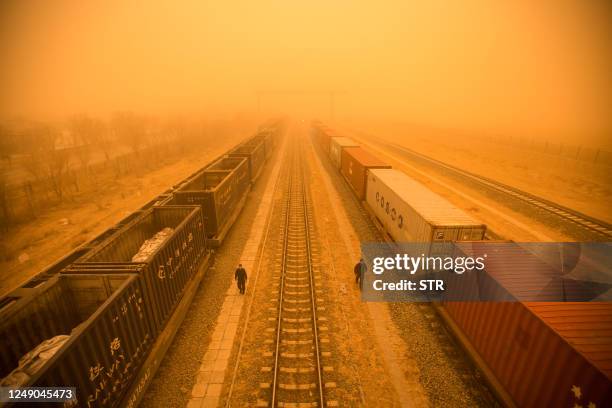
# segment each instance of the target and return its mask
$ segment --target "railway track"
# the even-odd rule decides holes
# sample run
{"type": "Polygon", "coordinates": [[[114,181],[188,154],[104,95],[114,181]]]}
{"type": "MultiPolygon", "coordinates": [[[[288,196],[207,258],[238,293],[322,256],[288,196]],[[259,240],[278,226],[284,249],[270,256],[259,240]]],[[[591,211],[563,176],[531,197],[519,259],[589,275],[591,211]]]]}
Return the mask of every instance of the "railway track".
{"type": "Polygon", "coordinates": [[[587,215],[508,185],[486,177],[472,173],[416,152],[410,149],[397,144],[375,139],[379,143],[392,149],[411,160],[443,171],[466,180],[486,189],[502,194],[510,199],[515,200],[545,213],[572,227],[581,231],[580,238],[596,241],[610,241],[612,237],[612,225],[606,222],[587,215]]]}
{"type": "Polygon", "coordinates": [[[276,201],[270,215],[264,236],[262,251],[262,260],[257,268],[239,348],[225,406],[285,407],[290,408],[339,406],[337,392],[341,391],[334,380],[336,374],[332,357],[329,324],[325,306],[329,295],[324,289],[320,246],[316,239],[317,235],[311,199],[305,177],[307,173],[302,139],[297,138],[289,142],[283,161],[280,178],[275,188],[276,201]]]}
{"type": "Polygon", "coordinates": [[[312,243],[313,229],[312,215],[307,188],[304,181],[304,172],[299,148],[295,146],[290,158],[290,170],[285,204],[282,216],[284,220],[279,244],[282,254],[278,270],[273,277],[275,285],[278,289],[274,315],[275,325],[272,356],[274,360],[270,371],[272,376],[267,399],[260,400],[260,405],[275,407],[323,407],[328,405],[325,390],[323,361],[325,354],[321,349],[321,344],[329,341],[325,332],[327,327],[321,324],[326,320],[317,313],[325,308],[317,304],[321,301],[320,276],[312,243]]]}

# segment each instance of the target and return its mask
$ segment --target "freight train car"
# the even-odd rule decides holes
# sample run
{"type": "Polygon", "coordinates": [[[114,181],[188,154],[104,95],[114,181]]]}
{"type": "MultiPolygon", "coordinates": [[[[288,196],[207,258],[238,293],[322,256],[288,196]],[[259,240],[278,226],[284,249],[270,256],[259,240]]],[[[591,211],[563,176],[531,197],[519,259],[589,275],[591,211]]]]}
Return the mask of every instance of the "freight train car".
{"type": "Polygon", "coordinates": [[[250,179],[253,184],[261,173],[265,164],[266,158],[266,153],[265,138],[259,137],[255,137],[229,151],[227,155],[230,157],[243,157],[247,159],[250,179]]]}
{"type": "MultiPolygon", "coordinates": [[[[59,273],[62,269],[75,262],[108,239],[118,231],[121,227],[140,214],[140,210],[129,215],[110,228],[101,233],[91,240],[75,249],[52,264],[46,267],[24,283],[20,285],[20,288],[34,288],[47,281],[59,273]]],[[[12,302],[11,294],[0,298],[0,321],[3,317],[4,306],[12,302]]]]}
{"type": "MultiPolygon", "coordinates": [[[[443,302],[443,310],[466,339],[468,347],[476,353],[513,404],[523,407],[574,406],[609,406],[612,397],[612,304],[597,302],[521,302],[522,299],[533,299],[534,292],[544,299],[550,294],[564,293],[571,300],[576,288],[572,288],[572,280],[561,280],[559,271],[513,242],[488,244],[480,241],[466,246],[461,245],[463,255],[472,256],[489,255],[486,265],[487,284],[480,287],[485,299],[513,299],[515,301],[443,302]],[[556,277],[557,289],[547,281],[550,275],[556,277]]],[[[465,280],[457,280],[457,285],[465,285],[465,280]]]]}
{"type": "MultiPolygon", "coordinates": [[[[542,261],[536,266],[533,261],[533,255],[519,248],[516,243],[508,242],[495,248],[505,256],[496,256],[496,263],[490,257],[484,274],[478,277],[478,295],[484,301],[478,302],[446,301],[437,307],[451,328],[478,363],[505,403],[518,406],[608,406],[612,398],[612,334],[612,304],[592,302],[521,302],[521,293],[533,295],[534,287],[547,284],[547,277],[560,275],[542,261]]],[[[492,249],[484,241],[485,226],[475,221],[443,199],[403,174],[393,170],[367,169],[366,203],[389,235],[396,241],[476,241],[471,243],[473,251],[463,255],[480,256],[492,249]]],[[[560,290],[571,299],[574,294],[565,282],[560,290]]],[[[340,169],[353,189],[347,168],[340,169]]],[[[454,282],[465,286],[467,281],[464,277],[454,282]]],[[[474,287],[456,288],[466,294],[474,287]]],[[[325,140],[315,138],[324,148],[325,140]]],[[[546,285],[547,291],[556,289],[546,285]]],[[[344,156],[351,150],[346,147],[344,156]]]]}
{"type": "Polygon", "coordinates": [[[263,140],[265,147],[266,153],[266,157],[269,158],[272,154],[275,146],[278,142],[279,137],[280,137],[284,130],[284,125],[283,121],[279,120],[268,121],[265,125],[260,126],[256,134],[252,139],[259,139],[263,140]]]}
{"type": "Polygon", "coordinates": [[[172,195],[173,191],[172,187],[171,189],[167,190],[161,194],[154,198],[150,200],[139,209],[141,210],[146,210],[156,205],[158,205],[167,200],[172,195]]]}
{"type": "Polygon", "coordinates": [[[21,290],[19,297],[0,322],[0,349],[2,386],[18,387],[37,386],[76,387],[77,406],[115,407],[133,380],[155,337],[147,312],[147,298],[141,281],[136,275],[96,274],[90,275],[57,275],[35,289],[21,290]]]}
{"type": "MultiPolygon", "coordinates": [[[[229,158],[223,154],[205,167],[150,201],[112,227],[42,271],[19,288],[0,299],[0,337],[3,385],[64,386],[68,384],[77,386],[77,406],[115,407],[121,404],[134,405],[139,401],[185,313],[206,268],[209,257],[206,240],[207,235],[201,206],[174,206],[175,190],[192,182],[204,173],[233,173],[226,181],[233,191],[228,199],[228,189],[218,189],[217,202],[229,201],[235,204],[234,193],[245,198],[249,183],[248,163],[244,158],[229,158]]],[[[232,209],[232,204],[213,208],[214,217],[227,229],[234,219],[224,215],[232,209]]],[[[281,125],[274,122],[268,134],[276,136],[281,125]]]]}
{"type": "Polygon", "coordinates": [[[227,233],[243,206],[250,188],[250,183],[247,159],[243,157],[224,157],[209,166],[203,171],[178,188],[174,193],[172,198],[164,203],[164,205],[198,205],[202,207],[209,243],[218,246],[227,233]]]}
{"type": "Polygon", "coordinates": [[[266,153],[266,157],[269,158],[272,154],[277,143],[277,140],[279,136],[277,132],[273,130],[267,130],[257,135],[264,140],[264,142],[266,153]]]}
{"type": "Polygon", "coordinates": [[[366,150],[360,147],[346,147],[342,149],[341,158],[341,173],[360,201],[365,200],[367,177],[367,173],[368,169],[383,168],[391,168],[391,166],[370,153],[366,150]]]}
{"type": "Polygon", "coordinates": [[[206,246],[206,236],[202,211],[199,206],[152,207],[124,227],[103,244],[63,270],[61,274],[103,274],[132,273],[141,276],[145,290],[145,296],[148,301],[148,315],[157,332],[162,329],[182,294],[184,288],[196,272],[203,259],[209,256],[206,246]]]}
{"type": "Polygon", "coordinates": [[[332,136],[340,137],[340,135],[335,133],[332,129],[329,128],[324,125],[320,125],[316,130],[314,135],[319,144],[323,149],[325,153],[329,155],[330,149],[330,144],[332,136]]]}
{"type": "Polygon", "coordinates": [[[401,242],[427,242],[464,241],[483,240],[486,229],[486,225],[478,222],[467,214],[427,188],[405,174],[393,169],[369,169],[366,190],[366,204],[394,241],[401,242]]]}
{"type": "Polygon", "coordinates": [[[347,137],[331,137],[330,142],[329,152],[332,163],[336,166],[339,170],[341,166],[341,156],[343,148],[352,147],[357,147],[360,145],[353,140],[347,137]]]}

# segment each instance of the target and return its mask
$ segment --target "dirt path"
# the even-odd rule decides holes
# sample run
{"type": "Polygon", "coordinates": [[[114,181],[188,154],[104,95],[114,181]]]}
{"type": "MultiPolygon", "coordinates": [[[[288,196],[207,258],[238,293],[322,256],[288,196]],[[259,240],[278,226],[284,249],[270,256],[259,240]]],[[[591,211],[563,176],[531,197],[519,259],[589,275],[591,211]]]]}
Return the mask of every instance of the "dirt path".
{"type": "MultiPolygon", "coordinates": [[[[395,326],[392,321],[386,304],[361,303],[359,290],[352,284],[348,293],[358,304],[353,306],[361,310],[362,315],[367,316],[368,323],[373,330],[375,340],[378,344],[377,349],[382,357],[386,368],[386,372],[393,386],[397,400],[392,405],[398,404],[403,407],[425,406],[429,405],[427,397],[418,380],[419,376],[419,370],[415,362],[409,357],[410,353],[399,335],[395,326]]],[[[313,146],[309,143],[309,156],[316,184],[314,190],[329,199],[331,212],[326,212],[325,219],[328,225],[326,232],[331,235],[335,230],[335,237],[327,238],[334,253],[338,253],[338,247],[342,246],[348,255],[348,259],[335,257],[334,261],[337,265],[336,271],[347,282],[352,282],[352,264],[360,258],[360,240],[357,233],[351,224],[338,193],[332,184],[319,158],[313,150],[313,146]]]]}

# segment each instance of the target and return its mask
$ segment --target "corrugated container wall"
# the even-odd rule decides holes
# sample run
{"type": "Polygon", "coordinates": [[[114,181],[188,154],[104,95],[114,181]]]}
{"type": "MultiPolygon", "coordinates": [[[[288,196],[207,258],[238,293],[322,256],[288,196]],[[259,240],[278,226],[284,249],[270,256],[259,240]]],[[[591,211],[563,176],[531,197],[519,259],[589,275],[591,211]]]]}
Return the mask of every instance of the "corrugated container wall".
{"type": "Polygon", "coordinates": [[[44,362],[21,386],[37,386],[76,387],[79,406],[116,407],[130,384],[152,345],[155,334],[148,322],[146,303],[140,279],[135,275],[58,275],[20,300],[12,309],[12,314],[0,323],[2,366],[2,377],[16,367],[18,359],[44,341],[59,335],[70,336],[51,358],[44,362]]]}
{"type": "Polygon", "coordinates": [[[366,203],[393,239],[397,242],[422,242],[467,241],[484,239],[486,226],[478,222],[442,197],[432,192],[425,186],[415,181],[405,174],[393,169],[370,169],[368,173],[368,179],[366,189],[366,203]]]}
{"type": "Polygon", "coordinates": [[[391,166],[370,153],[361,147],[347,147],[342,149],[341,158],[341,172],[359,199],[363,200],[365,199],[367,176],[367,170],[375,168],[391,168],[391,166]]]}
{"type": "Polygon", "coordinates": [[[338,169],[340,168],[341,164],[341,157],[342,149],[346,147],[358,147],[359,145],[358,143],[347,137],[332,137],[330,143],[329,152],[331,160],[338,169]]]}
{"type": "MultiPolygon", "coordinates": [[[[516,302],[446,302],[444,307],[510,396],[518,407],[570,407],[578,405],[586,407],[591,403],[598,407],[610,406],[612,399],[612,386],[609,369],[607,374],[598,369],[577,350],[575,342],[571,343],[556,331],[527,304],[516,302]]],[[[548,304],[539,302],[537,308],[548,308],[553,316],[575,326],[588,325],[590,320],[603,318],[609,322],[612,311],[609,305],[583,303],[579,305],[563,303],[548,304]],[[564,316],[558,312],[570,307],[580,311],[564,316]]],[[[609,345],[610,331],[602,338],[581,339],[596,348],[609,345]]],[[[599,351],[610,356],[609,348],[599,351]]]]}
{"type": "MultiPolygon", "coordinates": [[[[444,308],[518,406],[586,406],[590,403],[605,407],[612,399],[612,304],[597,302],[498,302],[444,302],[444,308]],[[582,397],[577,399],[574,393],[578,388],[582,397]]],[[[485,269],[486,276],[479,276],[480,291],[483,299],[533,299],[535,295],[542,299],[559,299],[559,292],[572,299],[572,279],[567,279],[562,284],[559,269],[535,255],[519,243],[478,241],[458,245],[456,256],[488,256],[485,269]]],[[[464,291],[471,286],[462,279],[456,279],[456,287],[449,286],[449,290],[464,291]]]]}
{"type": "Polygon", "coordinates": [[[318,132],[319,138],[319,142],[321,146],[326,154],[329,154],[330,148],[331,134],[332,130],[326,127],[321,127],[319,133],[318,132]]]}
{"type": "Polygon", "coordinates": [[[263,169],[266,160],[265,139],[259,138],[258,139],[254,139],[231,150],[228,154],[229,157],[243,157],[247,158],[250,178],[251,182],[255,182],[263,169]]]}
{"type": "Polygon", "coordinates": [[[209,239],[216,236],[226,229],[231,216],[248,192],[250,183],[247,158],[239,158],[225,157],[208,167],[202,172],[177,189],[172,200],[168,201],[166,205],[201,205],[209,239]]]}
{"type": "Polygon", "coordinates": [[[104,244],[64,270],[63,274],[122,273],[137,273],[143,277],[151,309],[149,314],[157,329],[161,330],[183,293],[185,287],[195,273],[207,251],[204,224],[201,208],[197,206],[170,206],[166,207],[154,207],[126,226],[104,244]],[[171,233],[154,252],[148,255],[146,260],[137,262],[132,260],[146,240],[151,238],[157,233],[168,227],[173,229],[171,233]]]}

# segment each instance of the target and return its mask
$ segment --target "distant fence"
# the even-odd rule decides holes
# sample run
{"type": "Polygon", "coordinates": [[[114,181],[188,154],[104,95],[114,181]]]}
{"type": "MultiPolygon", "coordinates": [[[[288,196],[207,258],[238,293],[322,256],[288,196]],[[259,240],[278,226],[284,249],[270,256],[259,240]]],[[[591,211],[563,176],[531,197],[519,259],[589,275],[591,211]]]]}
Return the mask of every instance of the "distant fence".
{"type": "Polygon", "coordinates": [[[605,165],[612,166],[612,152],[604,149],[580,145],[575,145],[549,141],[550,140],[539,140],[534,138],[516,137],[487,137],[487,139],[494,143],[510,145],[520,148],[538,152],[577,160],[599,165],[605,165]]]}

